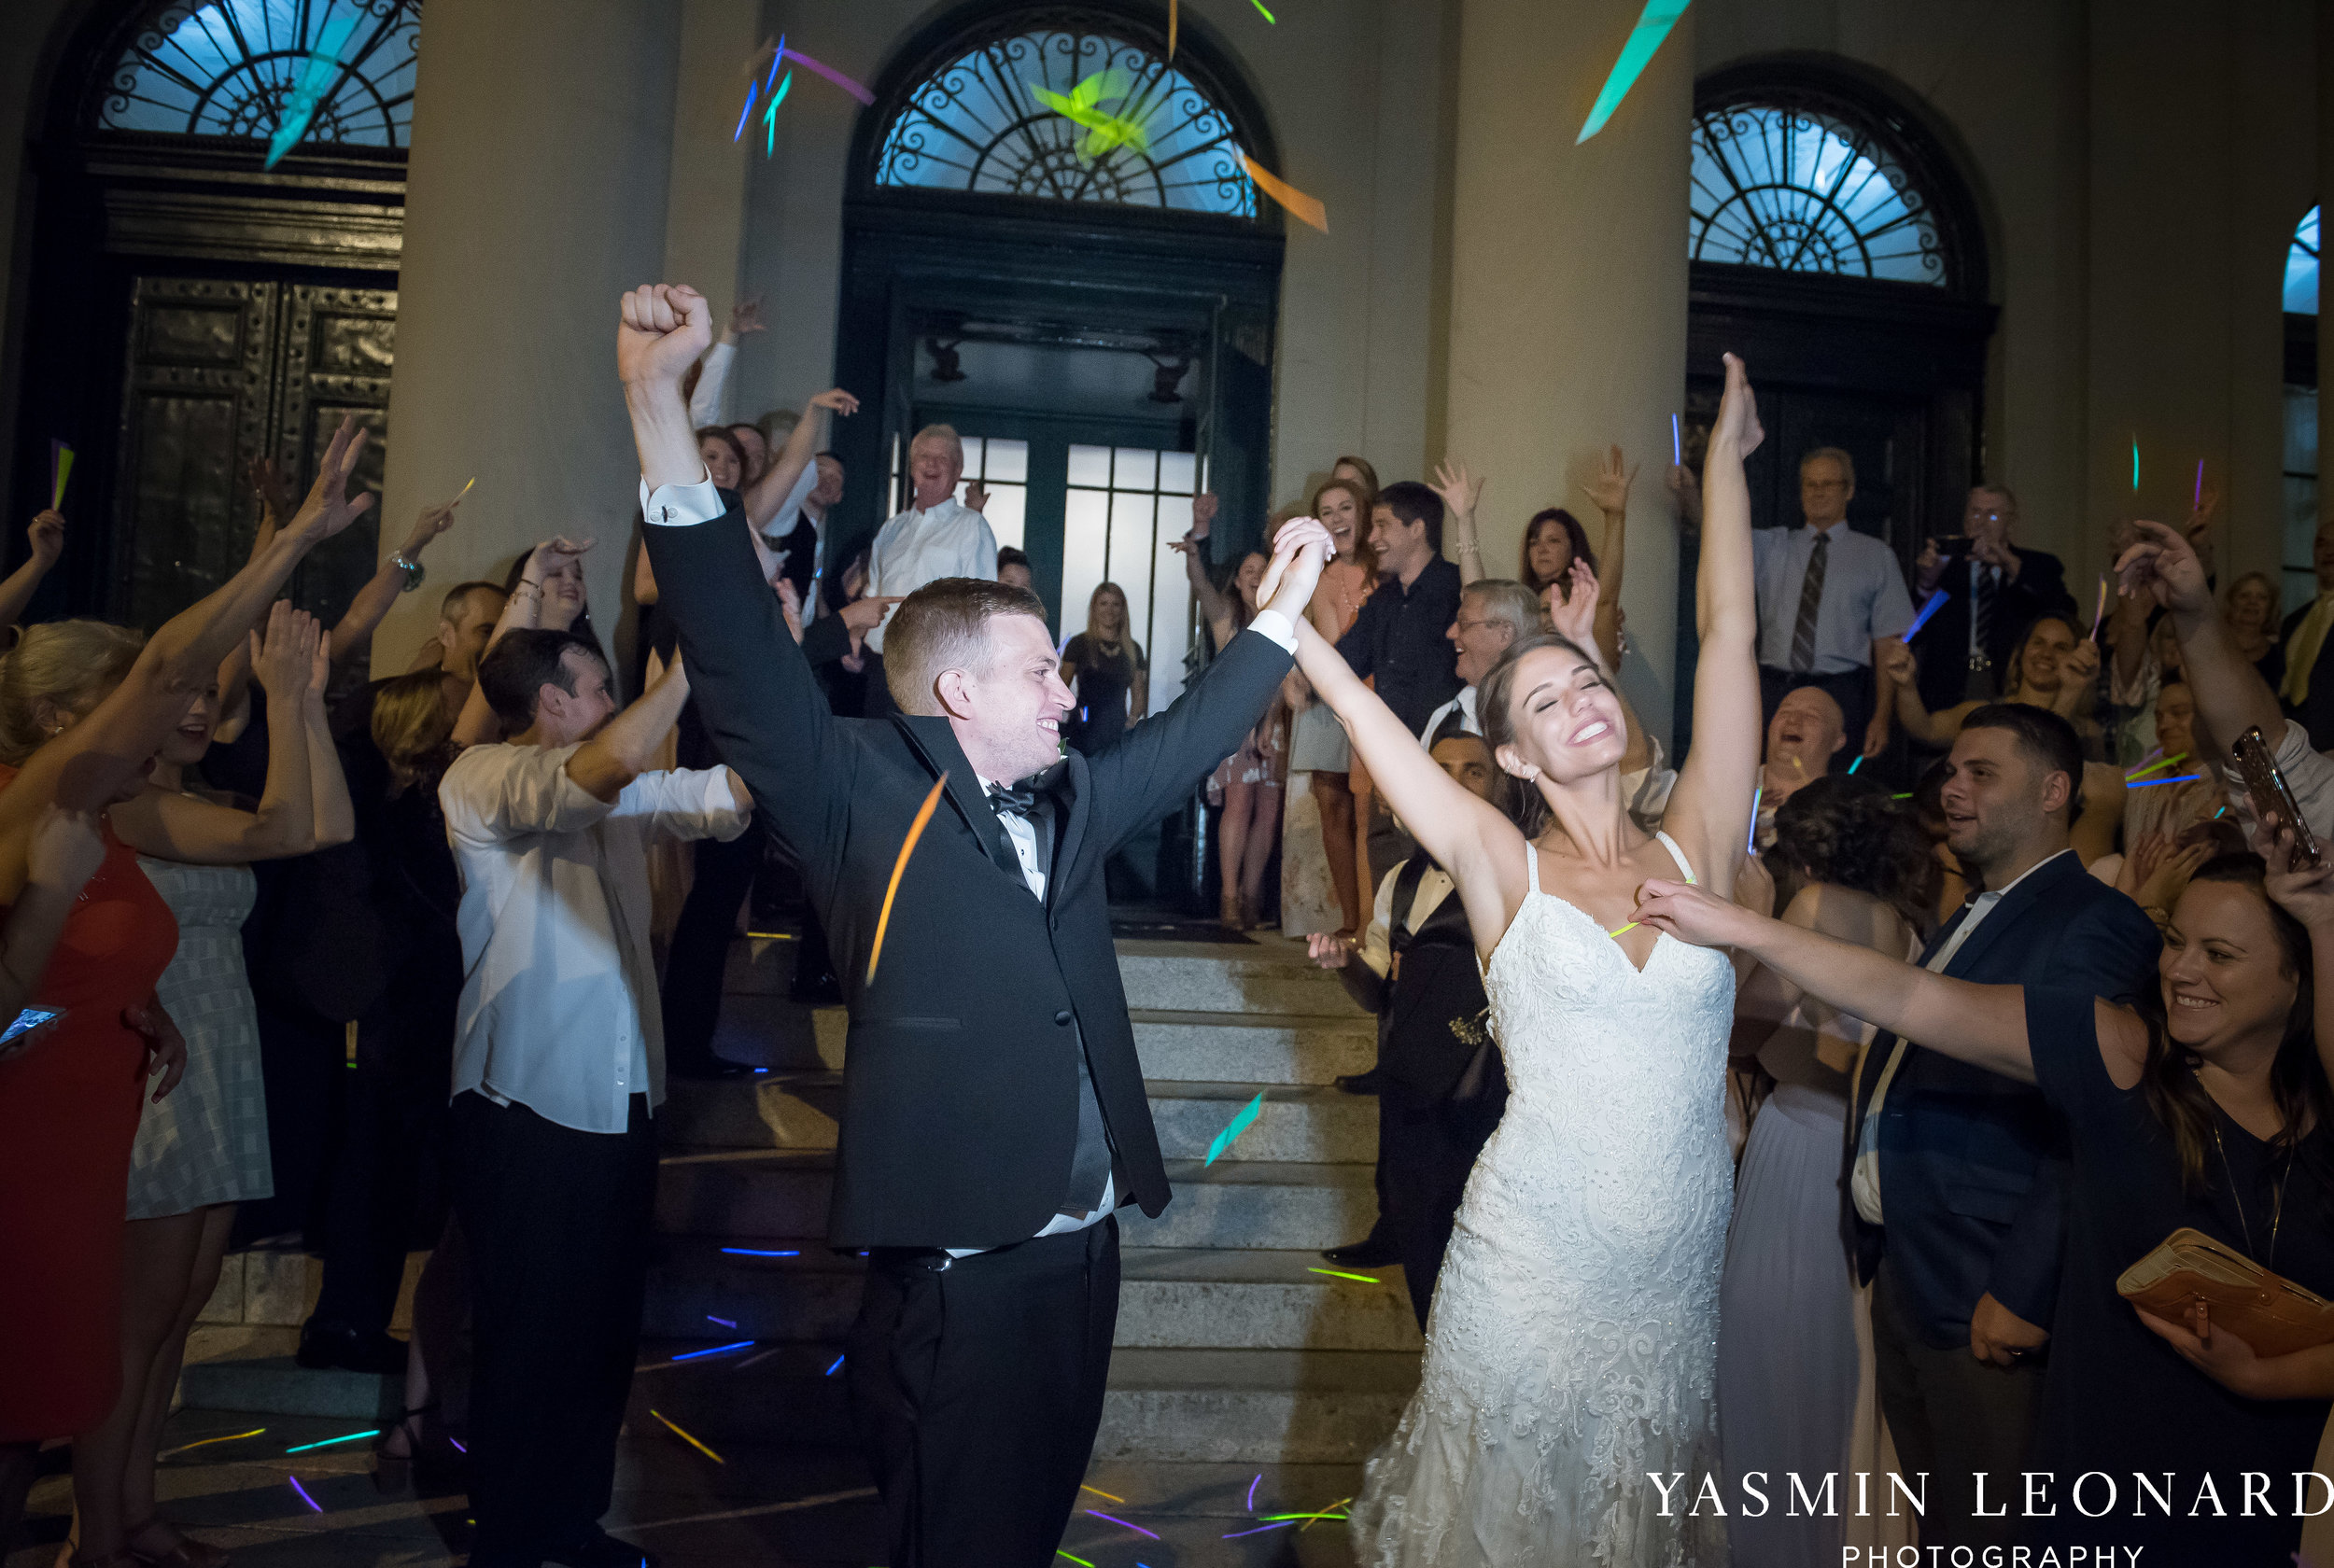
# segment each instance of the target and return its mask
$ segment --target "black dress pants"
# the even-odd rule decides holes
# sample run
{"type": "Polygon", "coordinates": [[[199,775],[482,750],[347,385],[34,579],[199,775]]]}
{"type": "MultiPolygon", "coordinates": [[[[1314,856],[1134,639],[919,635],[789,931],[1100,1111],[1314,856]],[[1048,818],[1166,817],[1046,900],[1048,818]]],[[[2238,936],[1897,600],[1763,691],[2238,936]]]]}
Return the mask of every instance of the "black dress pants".
{"type": "Polygon", "coordinates": [[[694,879],[670,939],[661,998],[664,1046],[668,1069],[691,1070],[710,1066],[718,1060],[711,1047],[724,994],[726,959],[736,931],[737,915],[763,862],[765,834],[755,828],[726,843],[706,837],[696,842],[694,879]]]}
{"type": "Polygon", "coordinates": [[[879,1249],[871,1254],[860,1312],[848,1338],[846,1370],[855,1428],[883,1493],[891,1568],[1042,1568],[1054,1561],[1098,1432],[1117,1314],[1120,1266],[1116,1218],[1087,1228],[954,1260],[931,1251],[879,1249]]]}
{"type": "Polygon", "coordinates": [[[471,1421],[471,1505],[477,1525],[472,1568],[536,1568],[545,1556],[589,1537],[612,1499],[616,1442],[624,1419],[641,1323],[657,1152],[644,1095],[631,1096],[627,1129],[613,1135],[560,1127],[516,1102],[503,1107],[472,1091],[455,1098],[450,1113],[458,1169],[457,1208],[471,1248],[475,1350],[471,1421]]]}
{"type": "Polygon", "coordinates": [[[1478,1155],[1500,1118],[1507,1096],[1503,1085],[1472,1103],[1428,1098],[1389,1080],[1380,1089],[1380,1167],[1384,1179],[1382,1200],[1419,1326],[1426,1327],[1435,1283],[1455,1224],[1455,1213],[1478,1155]]]}

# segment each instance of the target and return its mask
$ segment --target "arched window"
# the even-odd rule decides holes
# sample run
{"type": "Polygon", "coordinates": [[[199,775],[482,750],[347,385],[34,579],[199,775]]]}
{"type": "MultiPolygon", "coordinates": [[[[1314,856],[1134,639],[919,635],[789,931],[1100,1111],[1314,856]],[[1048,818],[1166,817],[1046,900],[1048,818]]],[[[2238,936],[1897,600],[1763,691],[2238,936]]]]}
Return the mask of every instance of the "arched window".
{"type": "Polygon", "coordinates": [[[407,146],[420,25],[419,0],[170,0],[150,6],[100,84],[92,128],[97,131],[224,137],[265,143],[275,135],[295,91],[315,63],[332,72],[300,141],[305,146],[402,150],[407,146]]]}
{"type": "Polygon", "coordinates": [[[2300,219],[2289,245],[2284,283],[2284,312],[2314,316],[2319,311],[2319,261],[2320,209],[2314,206],[2300,219]]]}
{"type": "Polygon", "coordinates": [[[894,103],[875,166],[876,186],[1130,205],[1253,218],[1258,196],[1241,163],[1242,134],[1230,113],[1195,81],[1115,21],[1108,31],[1076,11],[1019,12],[1003,21],[995,36],[951,45],[947,63],[924,75],[894,103]],[[1040,94],[1073,102],[1088,113],[1076,120],[1040,94]]]}
{"type": "Polygon", "coordinates": [[[1703,98],[1692,132],[1689,253],[1693,260],[1920,284],[1964,292],[1972,281],[1961,275],[1961,242],[1936,206],[1912,138],[1888,110],[1847,93],[1769,87],[1703,98]]]}

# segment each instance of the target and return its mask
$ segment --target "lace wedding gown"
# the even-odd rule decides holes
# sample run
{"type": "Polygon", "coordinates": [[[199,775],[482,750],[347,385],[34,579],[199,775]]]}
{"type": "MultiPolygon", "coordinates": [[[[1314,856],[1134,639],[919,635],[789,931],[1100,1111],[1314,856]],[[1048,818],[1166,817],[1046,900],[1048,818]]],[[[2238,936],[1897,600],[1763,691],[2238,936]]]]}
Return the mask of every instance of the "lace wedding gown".
{"type": "MultiPolygon", "coordinates": [[[[1534,850],[1526,897],[1485,969],[1485,984],[1511,1088],[1506,1113],[1469,1177],[1431,1309],[1422,1381],[1392,1439],[1369,1462],[1363,1496],[1353,1509],[1358,1561],[1374,1568],[1706,1567],[1725,1561],[1724,1520],[1687,1513],[1696,1488],[1718,1468],[1713,1397],[1719,1280],[1734,1185],[1722,1093],[1735,986],[1728,956],[1661,935],[1642,972],[1605,930],[1577,907],[1540,889],[1534,850]],[[1669,1518],[1649,1471],[1671,1483],[1669,1518]]],[[[1689,881],[1694,875],[1673,841],[1661,835],[1689,881]]]]}

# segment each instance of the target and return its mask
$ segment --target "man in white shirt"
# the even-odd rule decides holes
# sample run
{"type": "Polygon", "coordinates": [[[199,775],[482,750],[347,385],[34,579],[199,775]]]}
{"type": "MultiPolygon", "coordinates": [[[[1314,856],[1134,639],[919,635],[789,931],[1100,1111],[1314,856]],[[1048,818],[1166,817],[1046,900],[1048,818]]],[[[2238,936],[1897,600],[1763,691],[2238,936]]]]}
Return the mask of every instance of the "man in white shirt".
{"type": "Polygon", "coordinates": [[[1482,735],[1474,703],[1479,683],[1511,644],[1540,630],[1540,608],[1536,597],[1523,583],[1508,580],[1485,579],[1468,585],[1462,592],[1459,609],[1446,635],[1457,651],[1455,672],[1464,684],[1460,692],[1431,713],[1420,732],[1421,744],[1429,747],[1450,715],[1457,714],[1464,734],[1482,735]]]}
{"type": "MultiPolygon", "coordinates": [[[[929,582],[953,576],[996,580],[998,550],[992,530],[978,508],[986,500],[985,489],[977,483],[967,491],[967,505],[953,498],[963,470],[963,442],[952,426],[931,425],[917,432],[908,448],[908,476],[913,487],[910,507],[885,522],[871,546],[866,595],[904,597],[929,582]]],[[[885,716],[894,708],[880,668],[885,629],[879,624],[866,635],[865,649],[871,653],[866,686],[869,718],[885,716]]]]}
{"type": "Polygon", "coordinates": [[[635,705],[616,715],[608,667],[591,640],[560,630],[510,630],[479,665],[479,686],[513,738],[466,749],[447,770],[439,793],[464,888],[457,918],[467,975],[457,1017],[451,1119],[458,1175],[457,1197],[474,1270],[476,1362],[471,1407],[477,1568],[533,1568],[543,1561],[582,1568],[640,1565],[644,1554],[607,1535],[597,1521],[606,1510],[641,1316],[656,1166],[651,1117],[664,1095],[662,1042],[650,938],[647,848],[654,837],[734,839],[745,831],[752,800],[730,769],[644,772],[689,690],[679,661],[635,705]]]}

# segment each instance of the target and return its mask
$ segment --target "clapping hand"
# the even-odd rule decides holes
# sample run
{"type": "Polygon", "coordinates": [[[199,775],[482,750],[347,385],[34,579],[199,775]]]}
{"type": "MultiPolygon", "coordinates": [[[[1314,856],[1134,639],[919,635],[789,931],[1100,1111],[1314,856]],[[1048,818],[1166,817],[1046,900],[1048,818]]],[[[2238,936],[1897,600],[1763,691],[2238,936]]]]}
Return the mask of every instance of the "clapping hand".
{"type": "Polygon", "coordinates": [[[1334,546],[1327,528],[1315,518],[1305,517],[1289,520],[1274,539],[1272,556],[1258,589],[1258,601],[1264,609],[1278,610],[1294,624],[1309,605],[1323,568],[1334,546]]]}
{"type": "Polygon", "coordinates": [[[710,305],[696,290],[684,285],[642,285],[623,296],[617,346],[618,373],[624,384],[677,387],[688,370],[705,351],[711,340],[710,305]]]}
{"type": "Polygon", "coordinates": [[[35,518],[27,531],[32,559],[38,570],[45,572],[53,567],[61,554],[64,539],[64,518],[55,510],[43,510],[35,518]]]}
{"type": "Polygon", "coordinates": [[[369,440],[369,433],[358,427],[353,414],[344,418],[329,443],[313,486],[298,511],[282,528],[307,547],[337,535],[372,507],[375,498],[371,492],[360,492],[352,499],[347,487],[369,440]]]}
{"type": "Polygon", "coordinates": [[[1612,444],[1600,463],[1598,470],[1591,480],[1582,484],[1581,489],[1601,511],[1610,514],[1625,512],[1628,495],[1638,470],[1634,466],[1624,467],[1623,451],[1618,444],[1612,444]]]}
{"type": "Polygon", "coordinates": [[[303,697],[311,682],[319,643],[319,628],[315,617],[294,609],[288,601],[277,600],[270,610],[264,638],[257,632],[250,634],[250,657],[255,679],[271,697],[303,697]]]}

